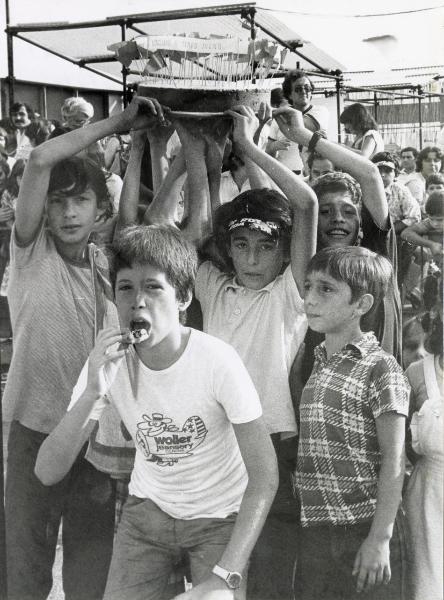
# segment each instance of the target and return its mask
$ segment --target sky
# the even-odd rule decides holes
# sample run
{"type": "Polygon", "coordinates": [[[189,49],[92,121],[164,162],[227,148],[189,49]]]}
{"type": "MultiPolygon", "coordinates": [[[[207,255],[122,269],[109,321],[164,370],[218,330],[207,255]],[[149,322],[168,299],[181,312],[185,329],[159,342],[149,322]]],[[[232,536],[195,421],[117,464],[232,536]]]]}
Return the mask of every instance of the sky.
{"type": "MultiPolygon", "coordinates": [[[[45,21],[86,20],[103,18],[107,16],[164,10],[170,10],[206,6],[234,4],[228,0],[164,0],[160,4],[159,0],[96,0],[92,2],[88,0],[60,0],[56,3],[52,0],[10,0],[11,22],[36,22],[45,21]]],[[[257,6],[266,7],[271,7],[275,10],[287,10],[293,13],[302,13],[314,15],[338,15],[345,16],[376,14],[383,14],[441,6],[444,4],[436,0],[393,0],[389,3],[385,0],[374,0],[370,3],[366,0],[307,0],[262,0],[256,2],[257,6]]]]}
{"type": "MultiPolygon", "coordinates": [[[[256,6],[273,10],[274,16],[285,23],[303,39],[310,41],[332,56],[351,71],[375,70],[383,75],[388,69],[435,65],[440,73],[444,73],[444,1],[434,0],[376,0],[320,0],[257,0],[256,6]]],[[[73,21],[95,20],[118,15],[230,4],[229,0],[137,0],[49,0],[9,0],[11,24],[38,22],[73,21]]],[[[74,85],[93,87],[107,87],[102,78],[87,74],[76,67],[35,49],[18,40],[14,44],[15,51],[16,77],[63,84],[68,80],[74,85]]],[[[5,34],[0,33],[0,75],[5,76],[7,71],[5,34]]],[[[0,20],[4,15],[4,2],[0,2],[0,20]]]]}

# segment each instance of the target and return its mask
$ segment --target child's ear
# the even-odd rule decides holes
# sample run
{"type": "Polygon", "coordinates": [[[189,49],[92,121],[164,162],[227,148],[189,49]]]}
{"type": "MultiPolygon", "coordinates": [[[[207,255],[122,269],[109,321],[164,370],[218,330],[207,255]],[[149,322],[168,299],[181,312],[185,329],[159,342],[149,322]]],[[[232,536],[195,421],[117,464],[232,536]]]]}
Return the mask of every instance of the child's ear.
{"type": "Polygon", "coordinates": [[[363,232],[361,225],[360,224],[359,228],[355,244],[355,246],[360,246],[364,235],[363,232]]]}
{"type": "Polygon", "coordinates": [[[357,303],[357,308],[362,316],[369,312],[369,311],[372,307],[374,303],[374,298],[372,294],[367,293],[360,297],[357,303]]]}
{"type": "Polygon", "coordinates": [[[178,304],[179,311],[183,312],[184,311],[188,308],[191,303],[192,299],[192,292],[190,291],[188,295],[188,298],[184,301],[179,301],[178,304]]]}

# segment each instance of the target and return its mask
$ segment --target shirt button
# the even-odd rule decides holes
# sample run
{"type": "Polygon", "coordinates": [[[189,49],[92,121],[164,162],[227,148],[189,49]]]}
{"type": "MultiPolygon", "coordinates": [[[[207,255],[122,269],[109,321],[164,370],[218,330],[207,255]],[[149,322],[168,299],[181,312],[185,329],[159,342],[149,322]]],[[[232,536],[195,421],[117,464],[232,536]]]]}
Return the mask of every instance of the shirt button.
{"type": "Polygon", "coordinates": [[[235,316],[236,315],[240,315],[241,314],[241,310],[238,308],[237,307],[234,311],[235,316]]]}

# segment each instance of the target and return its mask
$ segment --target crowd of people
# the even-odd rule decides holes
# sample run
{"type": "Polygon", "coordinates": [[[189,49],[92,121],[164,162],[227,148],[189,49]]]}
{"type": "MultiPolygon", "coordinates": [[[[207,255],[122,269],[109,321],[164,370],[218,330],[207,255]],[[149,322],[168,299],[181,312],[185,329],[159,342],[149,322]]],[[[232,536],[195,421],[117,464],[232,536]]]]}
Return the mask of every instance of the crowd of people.
{"type": "Polygon", "coordinates": [[[359,102],[346,107],[339,119],[354,141],[343,145],[327,139],[329,111],[312,103],[313,83],[303,71],[289,71],[281,87],[272,91],[270,107],[235,106],[219,121],[177,118],[153,98],[135,96],[123,112],[96,122],[92,105],[81,98],[68,98],[62,106],[62,122],[53,127],[24,104],[16,103],[3,130],[0,213],[0,272],[11,315],[13,350],[3,402],[5,420],[10,421],[5,501],[8,600],[43,600],[50,594],[56,545],[62,521],[64,594],[67,600],[158,600],[175,597],[184,600],[349,600],[360,597],[384,600],[442,600],[443,398],[442,273],[444,217],[444,166],[439,146],[387,152],[373,115],[359,102]],[[149,175],[144,174],[147,151],[151,159],[149,175]]]}

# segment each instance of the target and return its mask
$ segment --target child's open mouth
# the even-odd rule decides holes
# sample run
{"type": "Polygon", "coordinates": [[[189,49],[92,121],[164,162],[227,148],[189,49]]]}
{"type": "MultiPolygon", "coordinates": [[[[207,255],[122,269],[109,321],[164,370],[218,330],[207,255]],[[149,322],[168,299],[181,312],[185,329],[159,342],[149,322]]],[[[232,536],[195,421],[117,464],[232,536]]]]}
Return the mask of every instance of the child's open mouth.
{"type": "Polygon", "coordinates": [[[349,232],[343,229],[335,228],[336,229],[329,230],[326,234],[332,237],[337,237],[341,238],[345,237],[349,235],[349,232]]]}
{"type": "Polygon", "coordinates": [[[151,327],[150,323],[144,320],[132,320],[130,324],[130,331],[128,335],[128,343],[135,344],[140,343],[148,339],[151,327]]]}

